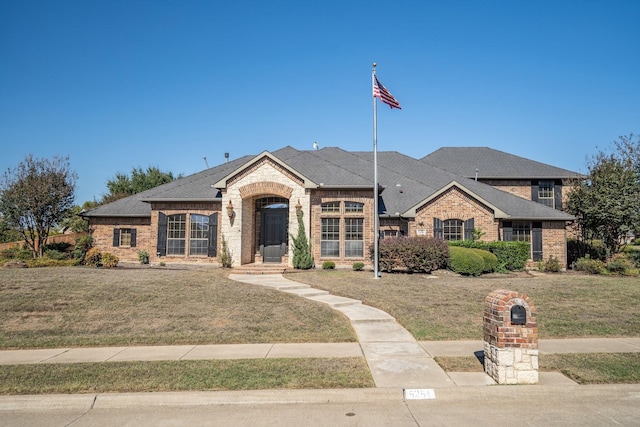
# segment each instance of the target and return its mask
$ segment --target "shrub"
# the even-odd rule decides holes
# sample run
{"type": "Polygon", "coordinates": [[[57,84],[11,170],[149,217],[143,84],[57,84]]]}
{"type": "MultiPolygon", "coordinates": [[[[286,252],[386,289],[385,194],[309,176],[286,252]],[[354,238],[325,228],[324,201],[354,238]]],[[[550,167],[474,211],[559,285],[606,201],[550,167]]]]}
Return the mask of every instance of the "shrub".
{"type": "Polygon", "coordinates": [[[25,247],[16,246],[11,248],[6,249],[1,251],[0,257],[7,259],[18,259],[24,261],[29,260],[34,258],[33,252],[25,247]]]}
{"type": "Polygon", "coordinates": [[[605,260],[607,256],[606,248],[601,240],[596,240],[586,241],[574,239],[567,239],[567,252],[569,265],[573,265],[578,259],[588,256],[590,259],[605,260]]]}
{"type": "Polygon", "coordinates": [[[138,250],[137,253],[138,259],[141,264],[149,264],[149,260],[150,258],[149,254],[147,250],[138,250]]]}
{"type": "Polygon", "coordinates": [[[63,252],[54,249],[50,249],[45,252],[46,257],[53,260],[65,260],[69,258],[67,253],[63,252]]]}
{"type": "Polygon", "coordinates": [[[529,258],[530,244],[526,242],[500,241],[489,242],[466,240],[454,241],[449,242],[449,246],[473,248],[486,250],[496,255],[498,262],[495,271],[499,272],[518,271],[524,269],[529,258]]]}
{"type": "Polygon", "coordinates": [[[541,271],[550,272],[560,272],[562,268],[558,259],[552,255],[545,261],[540,262],[539,266],[539,270],[541,271]]]}
{"type": "Polygon", "coordinates": [[[615,254],[606,264],[606,269],[611,273],[616,274],[620,274],[622,275],[627,273],[627,271],[631,270],[635,267],[630,260],[623,254],[615,254]]]}
{"type": "Polygon", "coordinates": [[[596,259],[592,259],[588,257],[584,257],[577,260],[573,268],[578,271],[582,271],[586,272],[590,274],[600,274],[604,271],[605,266],[604,262],[596,259]]]}
{"type": "MultiPolygon", "coordinates": [[[[627,246],[629,247],[625,248],[625,253],[630,262],[632,262],[635,268],[640,268],[640,250],[636,248],[638,247],[636,246],[627,246]]],[[[640,239],[639,239],[634,242],[640,242],[640,239]]]]}
{"type": "Polygon", "coordinates": [[[362,262],[355,262],[353,265],[353,270],[356,271],[362,271],[364,269],[364,265],[366,265],[362,262]]]}
{"type": "Polygon", "coordinates": [[[483,258],[475,251],[469,248],[455,246],[449,247],[450,255],[448,266],[451,270],[459,274],[475,276],[481,275],[485,267],[483,258]]]}
{"type": "Polygon", "coordinates": [[[219,262],[222,266],[224,268],[231,268],[233,263],[231,254],[228,248],[227,242],[226,241],[223,234],[222,236],[221,234],[221,249],[219,257],[219,262]]]}
{"type": "Polygon", "coordinates": [[[54,243],[49,243],[44,246],[44,251],[45,253],[50,250],[53,250],[64,253],[69,252],[69,250],[71,246],[71,244],[67,242],[52,242],[54,243]]]}
{"type": "Polygon", "coordinates": [[[102,258],[102,254],[99,249],[94,247],[94,248],[89,249],[86,253],[84,260],[85,265],[96,267],[100,266],[101,264],[102,258]]]}
{"type": "MultiPolygon", "coordinates": [[[[440,268],[446,267],[449,254],[449,249],[447,243],[441,239],[422,237],[401,237],[397,238],[384,239],[380,241],[379,252],[379,265],[381,270],[389,272],[395,269],[403,268],[410,272],[423,272],[427,273],[440,268]]],[[[370,256],[374,257],[374,251],[372,247],[370,256]]]]}
{"type": "Polygon", "coordinates": [[[314,267],[314,259],[311,250],[311,246],[308,241],[305,231],[302,212],[297,214],[298,224],[298,229],[297,236],[292,235],[293,251],[293,258],[292,262],[294,268],[306,270],[314,267]]]}
{"type": "Polygon", "coordinates": [[[483,273],[489,273],[495,271],[498,264],[498,260],[496,256],[492,253],[486,250],[471,248],[468,250],[470,250],[477,254],[482,258],[484,267],[483,268],[483,273]]]}
{"type": "Polygon", "coordinates": [[[116,267],[119,261],[119,258],[115,255],[111,253],[107,252],[102,253],[102,266],[106,268],[109,268],[116,267]]]}
{"type": "Polygon", "coordinates": [[[322,269],[335,269],[335,262],[331,261],[324,261],[322,264],[322,269]]]}
{"type": "Polygon", "coordinates": [[[84,262],[86,254],[90,250],[93,245],[93,237],[88,234],[76,238],[75,243],[74,249],[72,253],[73,257],[80,262],[84,262]]]}

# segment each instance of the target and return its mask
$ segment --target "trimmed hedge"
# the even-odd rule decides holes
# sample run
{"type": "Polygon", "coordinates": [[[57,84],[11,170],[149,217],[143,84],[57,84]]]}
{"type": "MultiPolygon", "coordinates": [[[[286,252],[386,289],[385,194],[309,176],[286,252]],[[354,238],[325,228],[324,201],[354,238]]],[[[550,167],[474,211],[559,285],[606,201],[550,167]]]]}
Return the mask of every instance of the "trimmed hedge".
{"type": "Polygon", "coordinates": [[[490,252],[486,250],[471,248],[469,249],[473,251],[479,255],[483,260],[483,273],[488,273],[493,272],[497,268],[498,262],[497,256],[490,252]]]}
{"type": "Polygon", "coordinates": [[[518,271],[524,269],[530,254],[530,244],[527,242],[497,241],[489,242],[466,240],[450,241],[449,247],[460,247],[480,249],[488,251],[497,256],[497,264],[494,270],[498,272],[518,271]]]}
{"type": "Polygon", "coordinates": [[[457,246],[452,246],[450,249],[450,256],[448,265],[449,269],[459,274],[475,276],[479,276],[484,272],[485,264],[483,257],[479,254],[479,250],[457,246]]]}
{"type": "MultiPolygon", "coordinates": [[[[409,272],[420,272],[429,273],[440,268],[444,268],[447,264],[449,256],[449,248],[445,240],[425,237],[399,237],[397,238],[390,238],[381,240],[379,246],[379,266],[382,271],[390,272],[394,270],[403,270],[409,272]]],[[[370,252],[372,257],[374,256],[374,251],[372,247],[370,252]]]]}

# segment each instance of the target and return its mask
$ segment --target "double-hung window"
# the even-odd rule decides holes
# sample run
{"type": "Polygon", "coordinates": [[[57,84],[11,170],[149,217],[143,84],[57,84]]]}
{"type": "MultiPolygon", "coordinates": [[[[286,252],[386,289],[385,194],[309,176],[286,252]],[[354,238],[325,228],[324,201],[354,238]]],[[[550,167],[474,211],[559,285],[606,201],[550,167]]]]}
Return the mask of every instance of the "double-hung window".
{"type": "Polygon", "coordinates": [[[167,255],[185,255],[186,239],[186,214],[177,214],[168,216],[167,229],[167,255]]]}
{"type": "Polygon", "coordinates": [[[554,181],[538,181],[538,202],[546,206],[553,208],[555,207],[554,204],[555,197],[554,196],[554,181]]]}
{"type": "Polygon", "coordinates": [[[339,257],[340,223],[340,218],[322,218],[321,227],[321,257],[339,257]]]}
{"type": "Polygon", "coordinates": [[[363,218],[345,218],[345,257],[362,257],[364,245],[363,236],[363,218]]]}
{"type": "Polygon", "coordinates": [[[208,216],[195,214],[190,215],[190,227],[189,250],[189,255],[207,255],[208,251],[209,231],[209,220],[208,216]]]}

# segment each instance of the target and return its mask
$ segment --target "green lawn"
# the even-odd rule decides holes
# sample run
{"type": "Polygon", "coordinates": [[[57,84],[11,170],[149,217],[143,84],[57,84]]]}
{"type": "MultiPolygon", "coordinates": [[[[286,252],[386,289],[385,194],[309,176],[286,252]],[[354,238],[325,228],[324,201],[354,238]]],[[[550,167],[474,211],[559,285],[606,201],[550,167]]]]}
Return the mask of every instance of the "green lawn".
{"type": "Polygon", "coordinates": [[[529,296],[537,309],[539,338],[615,337],[640,335],[640,280],[636,277],[597,276],[569,273],[548,274],[533,276],[524,274],[512,275],[495,274],[479,277],[462,277],[446,272],[437,272],[432,275],[418,274],[383,274],[381,278],[374,280],[373,273],[336,270],[294,272],[289,277],[338,295],[359,299],[365,304],[380,308],[393,316],[419,340],[443,340],[482,339],[482,323],[484,299],[490,292],[499,289],[510,289],[529,296]]]}

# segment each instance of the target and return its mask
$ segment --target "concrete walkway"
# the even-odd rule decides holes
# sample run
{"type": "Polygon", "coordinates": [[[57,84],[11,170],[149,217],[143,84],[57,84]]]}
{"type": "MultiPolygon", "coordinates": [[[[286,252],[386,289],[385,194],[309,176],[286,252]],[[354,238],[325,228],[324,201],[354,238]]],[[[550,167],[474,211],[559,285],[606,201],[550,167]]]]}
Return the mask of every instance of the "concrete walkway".
{"type": "Polygon", "coordinates": [[[399,325],[393,317],[379,309],[362,304],[359,300],[332,295],[325,291],[319,290],[307,285],[287,279],[280,275],[243,275],[231,274],[229,278],[236,281],[269,287],[329,305],[332,308],[343,313],[350,321],[357,335],[362,352],[368,364],[374,381],[377,387],[419,388],[427,386],[431,388],[455,386],[454,382],[439,366],[427,352],[406,329],[399,325]]]}

